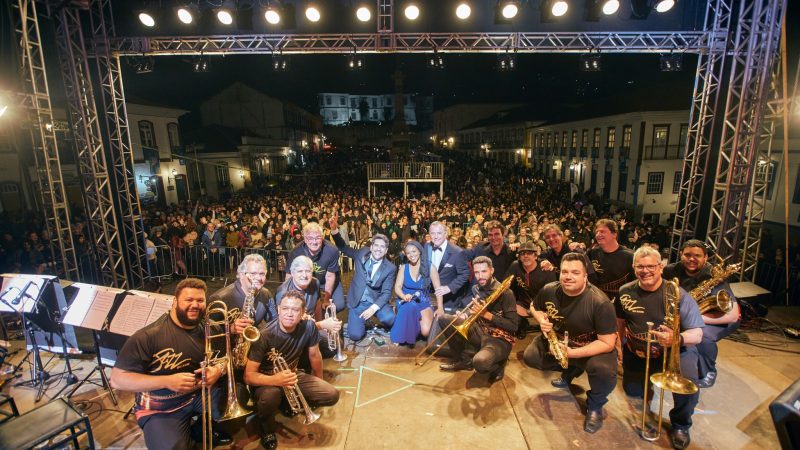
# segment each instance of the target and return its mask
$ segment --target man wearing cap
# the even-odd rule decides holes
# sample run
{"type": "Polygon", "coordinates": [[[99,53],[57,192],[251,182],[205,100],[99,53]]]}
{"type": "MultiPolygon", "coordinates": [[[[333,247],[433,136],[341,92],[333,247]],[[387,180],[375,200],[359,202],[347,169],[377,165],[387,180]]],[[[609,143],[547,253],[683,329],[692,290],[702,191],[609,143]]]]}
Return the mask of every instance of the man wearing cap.
{"type": "Polygon", "coordinates": [[[524,338],[530,326],[528,321],[530,304],[544,285],[558,280],[558,274],[554,271],[543,271],[537,260],[540,248],[530,240],[520,246],[518,253],[519,259],[511,264],[503,278],[513,274],[514,278],[511,287],[517,303],[516,308],[520,318],[516,336],[520,339],[524,338]]]}

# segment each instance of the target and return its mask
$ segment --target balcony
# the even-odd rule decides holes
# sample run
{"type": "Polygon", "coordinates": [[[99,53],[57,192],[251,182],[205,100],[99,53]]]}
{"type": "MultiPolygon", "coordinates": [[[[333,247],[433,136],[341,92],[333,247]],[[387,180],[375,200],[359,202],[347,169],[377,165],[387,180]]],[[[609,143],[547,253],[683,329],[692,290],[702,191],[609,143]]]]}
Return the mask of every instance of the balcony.
{"type": "Polygon", "coordinates": [[[613,159],[614,149],[613,147],[606,147],[604,150],[604,159],[609,160],[613,159]]]}
{"type": "Polygon", "coordinates": [[[664,160],[679,159],[683,158],[684,145],[663,145],[661,146],[646,146],[645,149],[643,159],[648,160],[664,160]]]}
{"type": "Polygon", "coordinates": [[[382,179],[394,180],[399,179],[439,179],[443,177],[443,163],[437,162],[415,162],[411,163],[370,163],[368,166],[368,179],[372,181],[382,179]]]}

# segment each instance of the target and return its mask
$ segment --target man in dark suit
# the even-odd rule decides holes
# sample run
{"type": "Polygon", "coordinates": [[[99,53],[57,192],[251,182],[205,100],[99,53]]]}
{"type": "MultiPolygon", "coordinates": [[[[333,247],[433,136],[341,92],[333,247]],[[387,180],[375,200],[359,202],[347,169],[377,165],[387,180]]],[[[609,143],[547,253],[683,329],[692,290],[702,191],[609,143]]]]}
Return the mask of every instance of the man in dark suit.
{"type": "Polygon", "coordinates": [[[384,327],[390,328],[395,321],[395,314],[389,302],[394,284],[397,269],[394,264],[385,259],[389,244],[389,240],[384,234],[376,234],[372,236],[371,246],[358,249],[351,248],[339,235],[337,227],[331,227],[331,233],[339,251],[353,260],[355,271],[347,295],[347,305],[349,309],[348,322],[348,336],[353,341],[361,340],[366,335],[365,324],[374,314],[384,327]]]}

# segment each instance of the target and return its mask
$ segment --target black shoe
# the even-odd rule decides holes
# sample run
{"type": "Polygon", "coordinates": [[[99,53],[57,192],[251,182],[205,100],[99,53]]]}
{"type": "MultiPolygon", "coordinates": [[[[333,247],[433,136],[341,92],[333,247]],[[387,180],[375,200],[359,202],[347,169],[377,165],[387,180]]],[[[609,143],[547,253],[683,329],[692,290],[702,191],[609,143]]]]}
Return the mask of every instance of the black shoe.
{"type": "Polygon", "coordinates": [[[280,407],[281,414],[288,418],[295,417],[298,413],[292,410],[288,405],[283,405],[283,403],[280,407]]]}
{"type": "Polygon", "coordinates": [[[715,383],[717,375],[717,372],[708,372],[705,377],[698,381],[697,386],[701,388],[708,388],[712,387],[715,383]]]}
{"type": "Polygon", "coordinates": [[[269,433],[261,436],[261,444],[263,448],[269,450],[273,450],[278,447],[278,443],[277,438],[275,433],[269,433]]]}
{"type": "Polygon", "coordinates": [[[688,429],[678,428],[674,428],[670,434],[670,438],[673,449],[681,450],[688,447],[691,441],[690,435],[688,429]]]}
{"type": "Polygon", "coordinates": [[[584,422],[584,430],[588,433],[595,433],[602,427],[603,423],[603,418],[602,409],[600,410],[588,410],[584,422]]]}
{"type": "Polygon", "coordinates": [[[520,340],[524,339],[527,335],[530,328],[530,324],[526,318],[520,318],[518,329],[516,330],[515,337],[520,340]]]}
{"type": "Polygon", "coordinates": [[[466,370],[472,370],[473,368],[471,361],[465,360],[458,360],[456,361],[440,365],[440,370],[444,371],[451,372],[466,370]]]}
{"type": "Polygon", "coordinates": [[[213,446],[223,446],[231,444],[233,441],[231,435],[223,431],[219,430],[217,431],[213,431],[212,436],[212,442],[213,446]]]}
{"type": "Polygon", "coordinates": [[[489,374],[489,376],[488,381],[491,383],[495,383],[500,381],[504,378],[504,374],[505,364],[495,371],[489,374]]]}
{"type": "Polygon", "coordinates": [[[557,388],[568,388],[571,383],[571,379],[568,378],[562,375],[561,377],[551,380],[551,385],[557,388]]]}

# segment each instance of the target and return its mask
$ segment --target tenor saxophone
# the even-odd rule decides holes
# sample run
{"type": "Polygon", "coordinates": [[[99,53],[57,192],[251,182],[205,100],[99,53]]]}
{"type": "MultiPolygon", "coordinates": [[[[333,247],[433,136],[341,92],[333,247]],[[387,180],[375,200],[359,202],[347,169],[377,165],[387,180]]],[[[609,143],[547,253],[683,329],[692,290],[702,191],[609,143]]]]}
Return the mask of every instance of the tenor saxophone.
{"type": "Polygon", "coordinates": [[[726,291],[721,290],[715,295],[710,295],[712,290],[732,275],[738,272],[741,267],[740,263],[725,265],[723,260],[717,255],[719,263],[712,266],[710,278],[702,282],[689,293],[692,298],[696,300],[701,314],[718,311],[723,313],[727,313],[733,309],[733,302],[726,291]]]}
{"type": "MultiPolygon", "coordinates": [[[[233,351],[233,363],[236,368],[244,368],[247,362],[250,346],[260,338],[260,331],[253,325],[248,325],[242,332],[236,346],[233,351]]],[[[256,288],[251,288],[245,298],[241,313],[241,317],[245,317],[254,320],[255,312],[254,298],[256,293],[256,288]]]]}

